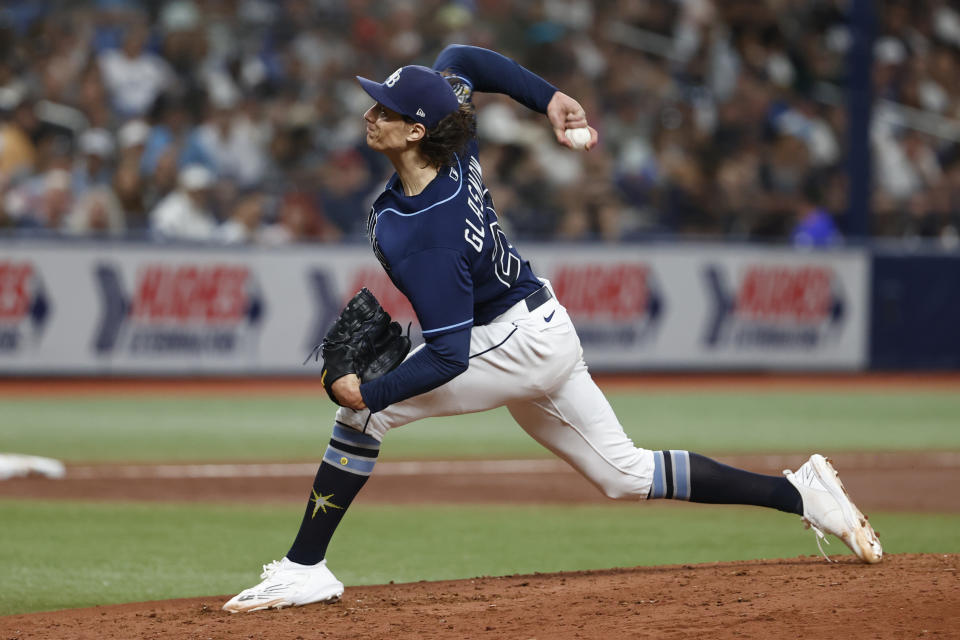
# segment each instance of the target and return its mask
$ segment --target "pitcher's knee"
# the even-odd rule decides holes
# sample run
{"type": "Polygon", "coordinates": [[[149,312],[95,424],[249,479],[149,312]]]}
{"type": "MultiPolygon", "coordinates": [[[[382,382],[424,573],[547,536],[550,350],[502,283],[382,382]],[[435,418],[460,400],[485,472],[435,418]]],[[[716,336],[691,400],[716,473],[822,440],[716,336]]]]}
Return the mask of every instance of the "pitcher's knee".
{"type": "Polygon", "coordinates": [[[644,478],[620,472],[616,473],[610,474],[599,482],[597,486],[606,497],[616,500],[644,500],[649,492],[650,481],[644,478]]]}
{"type": "Polygon", "coordinates": [[[340,407],[337,412],[335,420],[339,423],[351,428],[358,432],[372,437],[381,442],[386,430],[382,428],[381,422],[377,420],[376,415],[367,410],[357,411],[344,407],[340,407]]]}

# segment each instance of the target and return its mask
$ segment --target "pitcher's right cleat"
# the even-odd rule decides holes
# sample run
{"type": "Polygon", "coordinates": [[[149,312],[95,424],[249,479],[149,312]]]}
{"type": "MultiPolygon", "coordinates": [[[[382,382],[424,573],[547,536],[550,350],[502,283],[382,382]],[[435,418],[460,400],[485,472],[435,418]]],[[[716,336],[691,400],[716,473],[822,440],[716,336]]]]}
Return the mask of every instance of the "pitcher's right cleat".
{"type": "Polygon", "coordinates": [[[803,502],[803,522],[816,532],[818,547],[826,559],[830,560],[823,551],[820,540],[825,540],[825,532],[839,537],[864,563],[879,563],[882,558],[882,547],[878,537],[867,519],[851,500],[830,461],[819,454],[814,454],[795,472],[784,470],[784,475],[799,492],[803,502]]]}
{"type": "Polygon", "coordinates": [[[292,606],[300,606],[318,602],[331,603],[338,601],[343,594],[344,586],[326,566],[325,560],[315,565],[303,565],[290,561],[285,557],[279,561],[274,561],[268,565],[264,565],[260,583],[243,591],[223,605],[223,610],[233,613],[255,611],[274,608],[279,609],[292,606]]]}

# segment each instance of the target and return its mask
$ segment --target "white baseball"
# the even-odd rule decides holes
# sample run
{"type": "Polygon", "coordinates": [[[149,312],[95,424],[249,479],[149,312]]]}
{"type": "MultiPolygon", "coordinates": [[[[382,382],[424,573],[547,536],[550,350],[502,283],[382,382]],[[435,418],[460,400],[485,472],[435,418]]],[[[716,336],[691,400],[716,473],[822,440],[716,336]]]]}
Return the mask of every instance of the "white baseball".
{"type": "Polygon", "coordinates": [[[566,138],[569,140],[575,149],[584,149],[591,139],[591,134],[588,127],[581,128],[565,129],[564,133],[566,138]]]}

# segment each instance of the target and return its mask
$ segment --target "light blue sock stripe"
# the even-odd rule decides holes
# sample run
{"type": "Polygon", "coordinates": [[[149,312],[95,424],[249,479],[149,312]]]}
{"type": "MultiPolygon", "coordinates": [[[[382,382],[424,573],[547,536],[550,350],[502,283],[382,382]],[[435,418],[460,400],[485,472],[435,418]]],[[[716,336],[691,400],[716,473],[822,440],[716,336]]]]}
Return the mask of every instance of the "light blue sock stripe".
{"type": "Polygon", "coordinates": [[[665,469],[663,459],[663,452],[658,450],[653,452],[654,458],[654,463],[655,467],[653,477],[653,486],[648,497],[652,499],[656,499],[663,498],[666,493],[666,488],[665,469]]]}
{"type": "Polygon", "coordinates": [[[689,500],[690,496],[690,472],[689,453],[684,450],[671,450],[670,452],[673,463],[674,483],[674,499],[685,500],[689,500]]]}
{"type": "Polygon", "coordinates": [[[358,475],[369,476],[373,469],[376,461],[376,458],[369,458],[340,451],[329,445],[323,457],[323,461],[337,468],[345,470],[358,475]]]}
{"type": "Polygon", "coordinates": [[[333,438],[345,443],[360,447],[376,449],[380,448],[380,442],[372,437],[340,424],[336,423],[333,429],[333,438]]]}

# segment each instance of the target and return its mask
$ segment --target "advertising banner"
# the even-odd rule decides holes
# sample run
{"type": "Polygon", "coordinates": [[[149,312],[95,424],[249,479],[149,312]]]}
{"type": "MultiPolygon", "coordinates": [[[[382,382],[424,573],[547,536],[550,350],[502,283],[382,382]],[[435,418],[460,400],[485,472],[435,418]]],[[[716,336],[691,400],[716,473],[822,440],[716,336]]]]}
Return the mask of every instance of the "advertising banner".
{"type": "Polygon", "coordinates": [[[866,367],[869,275],[869,260],[863,251],[798,252],[788,249],[714,245],[655,245],[645,246],[586,248],[524,251],[538,273],[549,278],[578,328],[587,361],[594,370],[697,369],[860,369],[866,367]]]}
{"type": "MultiPolygon", "coordinates": [[[[302,363],[367,273],[381,268],[365,248],[302,247],[259,251],[213,247],[192,248],[142,244],[20,244],[2,246],[0,271],[0,373],[27,372],[46,374],[168,373],[174,375],[205,373],[223,374],[316,373],[302,363]]],[[[383,295],[385,301],[400,297],[396,289],[383,295]]]]}
{"type": "MultiPolygon", "coordinates": [[[[420,335],[413,310],[389,280],[367,246],[311,246],[265,249],[172,246],[151,244],[12,242],[0,245],[0,374],[32,373],[40,375],[109,374],[231,375],[316,374],[304,361],[349,298],[362,286],[368,287],[417,342],[420,335]]],[[[798,253],[787,250],[702,245],[602,247],[535,245],[523,249],[539,276],[548,278],[576,324],[588,363],[594,371],[637,371],[657,369],[857,369],[865,367],[869,261],[861,251],[798,253]]]]}

